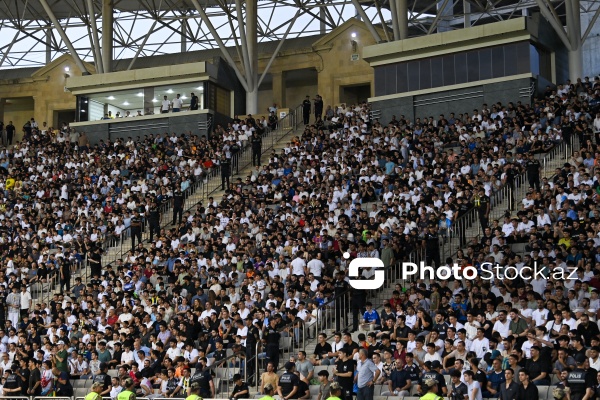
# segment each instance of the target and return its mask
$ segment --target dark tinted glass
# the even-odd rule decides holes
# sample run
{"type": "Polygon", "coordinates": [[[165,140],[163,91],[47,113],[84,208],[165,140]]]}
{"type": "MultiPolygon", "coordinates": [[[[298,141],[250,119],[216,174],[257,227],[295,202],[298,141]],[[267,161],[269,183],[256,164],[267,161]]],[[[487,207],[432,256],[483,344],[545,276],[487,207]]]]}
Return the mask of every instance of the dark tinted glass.
{"type": "Polygon", "coordinates": [[[455,54],[455,68],[456,84],[459,84],[468,82],[467,64],[466,55],[465,53],[460,54],[455,54]]]}
{"type": "Polygon", "coordinates": [[[419,64],[420,64],[420,88],[421,90],[426,89],[428,89],[432,87],[431,81],[431,59],[427,59],[425,60],[421,60],[419,64]]]}
{"type": "Polygon", "coordinates": [[[492,78],[498,78],[504,76],[504,46],[499,46],[492,48],[492,78]]]}
{"type": "Polygon", "coordinates": [[[409,61],[408,64],[408,90],[411,91],[420,90],[420,61],[409,61]]]}
{"type": "Polygon", "coordinates": [[[471,82],[477,81],[480,79],[479,64],[479,54],[478,50],[474,50],[476,51],[471,51],[467,53],[467,63],[468,81],[471,82]]]}
{"type": "Polygon", "coordinates": [[[443,83],[445,86],[452,85],[456,84],[455,73],[454,56],[452,55],[442,56],[443,68],[443,83]]]}

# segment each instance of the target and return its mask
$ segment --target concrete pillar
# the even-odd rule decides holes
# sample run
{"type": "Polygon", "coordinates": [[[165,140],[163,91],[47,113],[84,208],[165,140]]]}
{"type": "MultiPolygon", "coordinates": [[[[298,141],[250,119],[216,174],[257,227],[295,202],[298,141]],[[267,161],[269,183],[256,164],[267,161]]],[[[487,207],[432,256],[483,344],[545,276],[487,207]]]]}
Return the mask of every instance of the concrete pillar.
{"type": "Polygon", "coordinates": [[[437,28],[438,33],[450,31],[451,29],[450,24],[451,18],[452,20],[454,14],[453,9],[453,0],[440,0],[437,4],[437,13],[439,16],[437,28]]]}
{"type": "Polygon", "coordinates": [[[245,3],[246,7],[246,35],[248,50],[252,73],[251,76],[247,76],[249,91],[247,91],[246,100],[246,105],[247,113],[254,114],[258,113],[258,55],[257,32],[257,1],[250,1],[245,3]]]}
{"type": "Polygon", "coordinates": [[[286,103],[285,76],[285,72],[271,72],[272,80],[272,90],[273,102],[277,104],[279,108],[284,108],[287,106],[286,103]]]}
{"type": "Polygon", "coordinates": [[[468,28],[471,27],[471,5],[469,1],[470,0],[463,0],[464,23],[464,28],[468,28]]]}
{"type": "Polygon", "coordinates": [[[326,28],[325,19],[326,17],[325,6],[323,6],[319,8],[320,28],[320,34],[322,34],[322,35],[326,33],[326,28]]]}
{"type": "Polygon", "coordinates": [[[400,39],[402,40],[408,38],[408,7],[407,0],[397,0],[396,5],[397,17],[399,28],[400,39]]]}
{"type": "Polygon", "coordinates": [[[102,5],[102,55],[103,69],[104,73],[112,72],[113,50],[113,41],[114,29],[113,24],[114,20],[113,15],[114,7],[113,0],[103,0],[102,5]]]}
{"type": "Polygon", "coordinates": [[[565,3],[567,28],[567,33],[571,48],[568,55],[569,67],[569,77],[573,84],[576,82],[577,78],[581,78],[583,74],[583,60],[581,36],[580,2],[580,0],[570,0],[565,3]]]}
{"type": "Polygon", "coordinates": [[[0,121],[3,121],[5,126],[8,124],[8,121],[5,121],[4,116],[4,112],[6,100],[5,98],[0,98],[0,121]]]}
{"type": "Polygon", "coordinates": [[[154,111],[155,103],[151,102],[154,98],[154,87],[147,87],[145,88],[144,89],[144,109],[142,110],[143,114],[146,114],[148,108],[150,111],[154,111]]]}

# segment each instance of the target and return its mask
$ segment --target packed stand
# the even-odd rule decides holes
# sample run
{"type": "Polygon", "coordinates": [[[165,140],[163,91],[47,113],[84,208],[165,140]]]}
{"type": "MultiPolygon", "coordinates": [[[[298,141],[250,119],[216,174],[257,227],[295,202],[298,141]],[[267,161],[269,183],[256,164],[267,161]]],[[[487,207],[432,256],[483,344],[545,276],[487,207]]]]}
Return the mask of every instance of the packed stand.
{"type": "MultiPolygon", "coordinates": [[[[597,186],[593,135],[600,124],[593,120],[598,80],[588,92],[584,83],[550,90],[533,106],[517,103],[486,105],[472,112],[410,121],[401,116],[385,124],[371,120],[368,104],[316,109],[315,123],[247,177],[222,181],[227,190],[219,203],[213,197],[188,212],[177,206],[177,196],[209,169],[226,161],[241,148],[259,143],[252,124],[235,119],[227,128],[219,127],[208,137],[157,135],[89,146],[84,135],[68,131],[53,135],[33,127],[22,142],[2,154],[4,173],[4,226],[1,244],[5,250],[2,304],[7,307],[5,329],[0,334],[5,394],[67,395],[73,379],[93,379],[100,395],[114,397],[124,388],[145,396],[180,397],[196,382],[201,397],[214,397],[217,389],[207,366],[225,363],[250,371],[258,363],[265,369],[260,390],[278,392],[286,400],[294,389],[335,377],[346,399],[355,391],[369,396],[376,385],[385,385],[392,395],[421,392],[435,385],[440,396],[447,388],[439,374],[463,362],[458,379],[472,388],[480,381],[480,394],[468,400],[494,396],[499,386],[487,385],[490,369],[525,367],[533,384],[550,384],[548,366],[558,342],[577,364],[598,333],[585,310],[597,309],[598,294],[588,289],[597,281],[597,230],[594,192],[597,186]],[[461,265],[476,265],[488,257],[501,264],[520,266],[546,258],[547,273],[571,264],[581,268],[579,283],[540,278],[531,281],[459,282],[400,286],[380,313],[369,304],[364,291],[349,292],[344,251],[354,257],[379,257],[389,269],[419,247],[426,249],[427,262],[440,267],[440,238],[453,232],[453,222],[476,206],[485,235],[457,256],[461,265]],[[533,193],[520,203],[515,231],[488,219],[491,194],[526,170],[533,193]],[[31,304],[28,286],[54,272],[66,277],[72,264],[87,257],[93,277],[57,295],[49,304],[31,304]],[[133,229],[143,218],[157,237],[148,248],[133,242],[134,249],[113,265],[102,263],[101,243],[128,228],[133,229]],[[578,134],[584,156],[574,154],[574,169],[546,182],[534,156],[578,134]],[[280,361],[280,339],[287,336],[299,345],[306,335],[318,335],[317,351],[280,361]],[[329,344],[326,335],[315,330],[324,307],[332,309],[337,331],[346,327],[346,312],[353,312],[348,332],[339,332],[329,344]],[[173,229],[156,229],[155,212],[163,202],[173,202],[173,229]],[[530,254],[522,260],[506,247],[493,248],[501,242],[528,242],[530,254]],[[558,315],[563,309],[580,313],[563,324],[558,315]],[[351,332],[361,328],[368,334],[353,342],[351,332]],[[283,383],[274,377],[282,364],[287,378],[283,383]],[[107,370],[118,369],[118,376],[111,382],[107,370]],[[537,241],[552,248],[536,252],[537,241]],[[315,367],[332,365],[328,368],[315,376],[315,367]],[[352,378],[358,366],[357,388],[352,378]]],[[[240,377],[233,377],[241,395],[245,395],[240,377]]],[[[362,269],[362,278],[370,278],[375,271],[362,269]]]]}

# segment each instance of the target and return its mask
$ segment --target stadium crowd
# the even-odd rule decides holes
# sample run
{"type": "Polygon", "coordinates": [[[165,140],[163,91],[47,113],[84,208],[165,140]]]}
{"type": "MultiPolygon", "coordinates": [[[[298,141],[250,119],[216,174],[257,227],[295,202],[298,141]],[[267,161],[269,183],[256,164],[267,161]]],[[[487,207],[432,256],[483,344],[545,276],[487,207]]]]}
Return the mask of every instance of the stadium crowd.
{"type": "MultiPolygon", "coordinates": [[[[368,103],[329,108],[278,154],[274,153],[248,176],[229,182],[221,201],[210,198],[189,211],[183,210],[183,194],[190,184],[258,139],[266,126],[238,119],[203,138],[190,134],[153,134],[90,146],[85,134],[65,128],[57,134],[30,124],[22,141],[0,153],[2,273],[0,277],[0,345],[3,394],[71,396],[71,379],[93,379],[100,395],[116,398],[123,386],[146,396],[179,398],[196,378],[201,397],[215,397],[215,388],[208,366],[224,362],[250,370],[258,358],[266,357],[261,389],[266,393],[276,391],[285,400],[303,397],[301,386],[334,378],[348,400],[356,391],[362,399],[372,397],[374,384],[385,384],[393,395],[406,395],[416,383],[420,393],[447,394],[443,373],[451,374],[453,399],[481,400],[482,396],[534,400],[535,385],[550,385],[553,373],[576,394],[599,386],[592,368],[599,367],[600,334],[596,321],[599,305],[600,276],[597,147],[600,125],[599,102],[600,80],[585,80],[549,88],[534,104],[498,103],[465,113],[409,120],[402,115],[386,123],[371,119],[368,103]],[[368,303],[365,292],[349,292],[344,251],[355,257],[379,257],[389,269],[418,247],[424,249],[428,264],[454,263],[479,267],[484,260],[519,269],[536,264],[544,270],[536,278],[492,281],[417,282],[399,286],[385,305],[368,303]],[[518,199],[503,221],[489,221],[491,194],[526,170],[530,189],[525,199],[518,199]],[[140,242],[143,219],[156,237],[147,247],[133,240],[131,252],[112,266],[102,262],[103,243],[128,232],[140,242]],[[542,177],[535,155],[575,139],[580,148],[553,178],[542,177]],[[319,337],[314,355],[301,351],[283,364],[285,380],[278,379],[280,337],[288,336],[300,345],[304,330],[319,337]],[[47,304],[33,302],[30,291],[32,283],[46,281],[50,274],[60,274],[64,289],[47,304]],[[454,222],[475,206],[484,235],[475,239],[453,229],[454,222]],[[327,332],[314,332],[322,305],[333,304],[337,331],[329,344],[327,332]],[[439,241],[449,234],[461,236],[464,246],[454,259],[441,260],[439,241]],[[70,276],[75,264],[87,258],[92,273],[85,284],[79,277],[71,288],[70,276]],[[171,203],[174,228],[160,229],[160,205],[171,203]],[[554,279],[553,271],[576,268],[577,279],[554,279]],[[501,397],[508,376],[521,381],[514,393],[501,397]],[[524,257],[511,251],[511,243],[527,243],[524,257]],[[314,366],[336,365],[332,376],[325,370],[314,376],[314,366]],[[363,325],[370,331],[354,341],[351,334],[363,325]],[[343,333],[349,310],[354,316],[343,333]],[[106,370],[119,369],[112,381],[106,370]]],[[[243,383],[235,376],[238,397],[244,397],[243,383]]],[[[363,269],[365,280],[375,272],[363,269]]]]}

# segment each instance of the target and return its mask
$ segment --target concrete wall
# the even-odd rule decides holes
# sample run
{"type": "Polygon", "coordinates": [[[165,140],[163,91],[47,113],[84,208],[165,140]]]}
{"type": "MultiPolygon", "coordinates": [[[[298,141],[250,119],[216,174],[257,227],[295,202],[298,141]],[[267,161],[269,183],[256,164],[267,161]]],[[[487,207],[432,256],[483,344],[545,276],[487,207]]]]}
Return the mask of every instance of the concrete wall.
{"type": "Polygon", "coordinates": [[[471,113],[475,109],[481,109],[484,103],[490,107],[495,103],[500,102],[505,105],[511,102],[516,104],[518,100],[524,103],[528,103],[532,100],[526,93],[532,83],[531,79],[518,79],[504,82],[475,86],[467,88],[399,98],[372,102],[373,110],[381,110],[380,122],[386,124],[391,120],[394,114],[398,118],[403,115],[413,121],[418,117],[422,119],[431,116],[435,118],[441,114],[448,116],[452,111],[456,115],[463,113],[471,113]]]}

